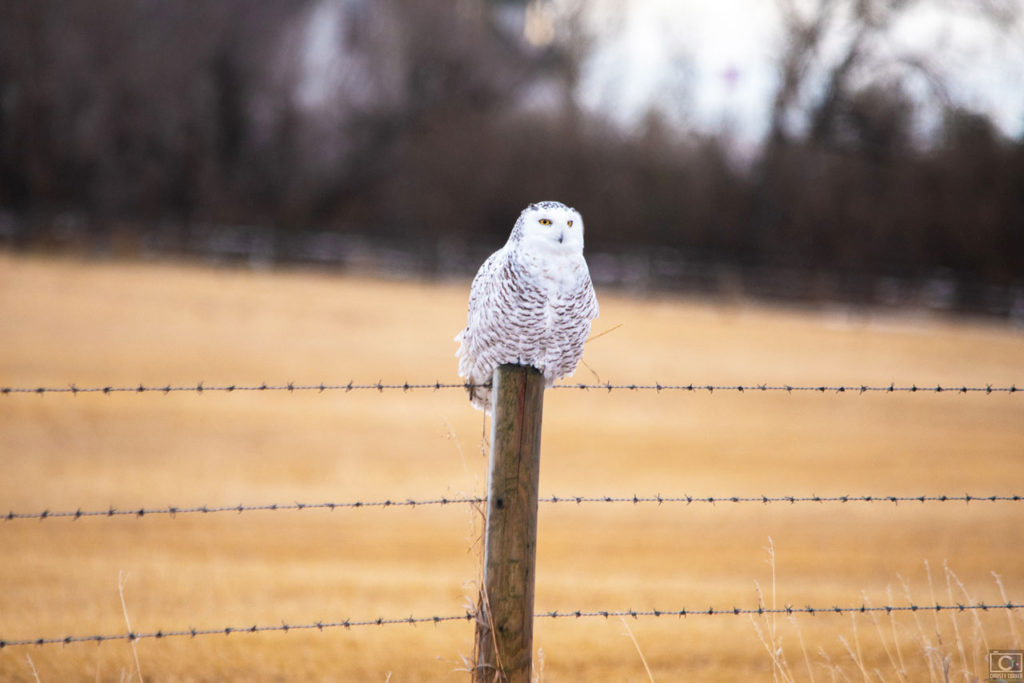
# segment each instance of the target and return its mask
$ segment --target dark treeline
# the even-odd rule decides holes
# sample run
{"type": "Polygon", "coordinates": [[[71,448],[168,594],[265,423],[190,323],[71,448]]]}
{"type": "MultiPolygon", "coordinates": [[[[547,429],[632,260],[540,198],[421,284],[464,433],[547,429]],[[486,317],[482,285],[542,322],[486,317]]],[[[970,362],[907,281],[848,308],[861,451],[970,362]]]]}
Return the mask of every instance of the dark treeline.
{"type": "Polygon", "coordinates": [[[284,240],[292,231],[323,231],[424,244],[441,240],[493,247],[504,239],[517,212],[531,200],[555,198],[574,204],[587,219],[589,249],[613,253],[661,247],[700,261],[901,278],[943,277],[965,283],[1019,288],[1024,270],[1024,140],[1003,139],[988,119],[939,99],[943,123],[925,144],[914,134],[918,106],[906,93],[910,79],[936,80],[923,63],[904,64],[871,80],[871,39],[903,2],[860,2],[875,15],[843,14],[853,37],[839,61],[814,68],[818,45],[841,0],[818,0],[817,12],[784,12],[789,40],[779,59],[780,82],[768,137],[755,158],[738,160],[729,136],[679,132],[653,111],[636,130],[625,132],[578,106],[574,96],[583,61],[595,40],[582,20],[583,4],[549,17],[558,39],[539,47],[521,38],[525,3],[430,0],[216,0],[0,0],[0,239],[33,246],[68,238],[100,240],[155,224],[185,235],[218,225],[254,225],[284,240]],[[332,46],[333,61],[309,47],[318,40],[332,46]],[[825,87],[807,87],[813,72],[825,87]]]}

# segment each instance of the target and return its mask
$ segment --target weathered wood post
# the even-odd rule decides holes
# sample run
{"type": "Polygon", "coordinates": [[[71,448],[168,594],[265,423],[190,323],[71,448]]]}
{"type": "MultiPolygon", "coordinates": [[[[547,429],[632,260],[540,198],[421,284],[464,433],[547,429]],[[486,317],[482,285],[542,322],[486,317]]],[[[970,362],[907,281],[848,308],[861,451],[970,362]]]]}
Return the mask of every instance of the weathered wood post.
{"type": "Polygon", "coordinates": [[[485,537],[484,576],[478,604],[475,640],[476,659],[473,677],[474,683],[530,683],[532,674],[532,647],[542,406],[545,383],[543,375],[533,367],[503,364],[494,372],[492,394],[492,426],[488,506],[485,537]]]}

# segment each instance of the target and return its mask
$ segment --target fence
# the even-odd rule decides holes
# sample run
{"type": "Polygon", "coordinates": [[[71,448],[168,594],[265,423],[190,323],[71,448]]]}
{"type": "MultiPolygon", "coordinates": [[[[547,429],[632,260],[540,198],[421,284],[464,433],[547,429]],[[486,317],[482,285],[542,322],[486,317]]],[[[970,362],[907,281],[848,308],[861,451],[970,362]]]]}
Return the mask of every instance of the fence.
{"type": "MultiPolygon", "coordinates": [[[[9,511],[0,519],[9,525],[24,520],[48,521],[66,519],[166,516],[317,510],[339,511],[366,508],[411,508],[458,505],[488,506],[484,582],[476,609],[459,614],[281,624],[159,630],[143,632],[0,639],[0,648],[151,639],[335,629],[464,621],[475,624],[477,653],[474,680],[530,680],[532,651],[531,634],[533,619],[676,618],[754,615],[814,615],[860,613],[1017,611],[1024,607],[1015,601],[955,603],[819,606],[768,608],[719,607],[634,610],[589,610],[533,612],[533,592],[537,505],[579,505],[810,504],[999,504],[1024,502],[1024,495],[933,494],[909,495],[661,496],[537,496],[543,379],[535,370],[506,365],[496,373],[490,487],[489,496],[422,499],[186,506],[26,511],[9,511]]],[[[307,384],[118,386],[0,387],[0,395],[12,397],[19,395],[150,394],[224,392],[434,391],[470,388],[471,384],[435,383],[307,384]]],[[[1015,386],[828,385],[556,384],[556,390],[688,392],[798,392],[846,394],[949,393],[964,395],[1016,394],[1022,391],[1015,386]]]]}

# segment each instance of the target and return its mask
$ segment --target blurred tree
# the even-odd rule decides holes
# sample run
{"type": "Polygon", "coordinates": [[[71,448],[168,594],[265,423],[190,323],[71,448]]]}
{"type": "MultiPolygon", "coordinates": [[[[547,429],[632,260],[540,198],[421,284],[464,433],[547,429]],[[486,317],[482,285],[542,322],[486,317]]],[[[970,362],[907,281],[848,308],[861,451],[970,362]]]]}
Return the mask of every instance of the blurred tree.
{"type": "MultiPolygon", "coordinates": [[[[344,132],[341,144],[349,145],[329,193],[333,221],[338,224],[373,225],[376,233],[388,235],[413,234],[428,240],[443,235],[477,239],[482,225],[507,233],[507,227],[492,223],[492,215],[513,215],[528,197],[507,191],[519,180],[505,164],[510,131],[524,116],[536,87],[554,87],[559,93],[560,121],[575,115],[575,87],[581,60],[585,54],[579,6],[571,5],[567,11],[555,12],[544,2],[450,2],[446,0],[382,0],[371,4],[358,3],[343,20],[359,26],[360,40],[342,46],[346,59],[365,66],[370,83],[388,84],[387,88],[369,88],[370,96],[363,96],[366,81],[339,80],[330,98],[329,118],[343,111],[338,121],[344,132]],[[537,26],[540,21],[549,21],[550,35],[537,26]]],[[[533,145],[541,138],[533,132],[515,144],[533,145]]]]}
{"type": "MultiPolygon", "coordinates": [[[[747,238],[758,261],[826,271],[885,272],[919,276],[943,268],[970,278],[987,278],[984,251],[1008,241],[1005,231],[1012,225],[1013,190],[1006,185],[1005,145],[986,118],[970,124],[954,110],[941,76],[930,66],[927,56],[902,53],[891,45],[889,32],[909,11],[941,2],[934,0],[777,0],[784,27],[783,48],[779,58],[779,81],[772,107],[767,141],[753,175],[754,215],[747,238]],[[926,153],[927,145],[915,139],[919,106],[910,95],[912,79],[925,84],[933,99],[948,111],[944,147],[939,157],[926,153]],[[961,175],[965,168],[973,169],[974,177],[985,178],[984,187],[961,175]],[[975,136],[970,146],[954,143],[965,135],[975,136]],[[978,214],[980,204],[988,204],[988,211],[978,214]]],[[[1007,18],[1005,3],[986,3],[974,9],[994,24],[1007,18]]]]}
{"type": "MultiPolygon", "coordinates": [[[[926,0],[818,0],[798,6],[795,0],[776,0],[783,23],[782,52],[779,59],[779,83],[771,110],[768,141],[770,147],[800,136],[815,146],[849,145],[850,124],[858,117],[857,110],[863,111],[867,99],[873,99],[877,105],[885,94],[906,90],[899,76],[900,70],[920,71],[934,83],[939,83],[924,61],[914,55],[899,55],[894,63],[888,47],[888,32],[901,16],[926,0]],[[801,136],[797,132],[801,128],[807,131],[801,136]]],[[[902,97],[896,93],[892,101],[902,97]]]]}
{"type": "MultiPolygon", "coordinates": [[[[313,229],[362,234],[426,254],[443,242],[451,252],[504,241],[514,217],[528,201],[561,198],[587,215],[588,249],[621,252],[640,264],[682,258],[809,271],[930,277],[937,271],[965,280],[1013,284],[1024,269],[1024,140],[1005,141],[986,118],[955,107],[929,55],[898,53],[888,41],[893,26],[915,8],[937,6],[945,0],[777,0],[785,27],[767,139],[757,158],[737,154],[728,135],[697,135],[679,127],[686,117],[664,109],[651,111],[634,131],[626,131],[577,104],[580,77],[590,53],[619,10],[580,0],[0,0],[0,230],[16,215],[25,240],[45,240],[56,217],[103,237],[113,226],[173,225],[160,240],[171,249],[219,224],[250,227],[287,245],[291,231],[313,229]],[[929,96],[947,112],[935,141],[920,136],[920,102],[929,96]]],[[[985,0],[976,6],[993,22],[1019,16],[1019,4],[985,0]]]]}
{"type": "Polygon", "coordinates": [[[0,120],[0,168],[3,178],[0,201],[19,210],[84,210],[97,216],[149,218],[169,213],[187,217],[208,206],[212,196],[230,195],[242,185],[254,133],[250,123],[254,99],[263,85],[271,54],[259,48],[302,0],[255,3],[233,0],[215,3],[136,2],[132,0],[89,0],[22,2],[16,0],[0,3],[0,95],[3,105],[0,120]]]}

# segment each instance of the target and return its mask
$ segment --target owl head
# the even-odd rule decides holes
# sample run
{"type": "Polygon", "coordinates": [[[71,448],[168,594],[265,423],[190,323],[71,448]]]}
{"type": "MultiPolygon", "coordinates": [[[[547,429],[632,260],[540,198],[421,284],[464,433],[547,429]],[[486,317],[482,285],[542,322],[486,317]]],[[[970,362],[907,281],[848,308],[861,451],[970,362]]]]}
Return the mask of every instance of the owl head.
{"type": "Polygon", "coordinates": [[[518,242],[519,248],[534,253],[582,253],[584,229],[583,221],[579,212],[557,201],[545,201],[532,204],[521,213],[510,236],[510,242],[518,242]]]}

